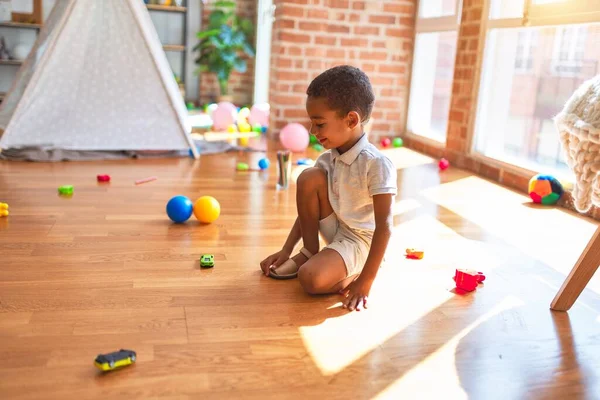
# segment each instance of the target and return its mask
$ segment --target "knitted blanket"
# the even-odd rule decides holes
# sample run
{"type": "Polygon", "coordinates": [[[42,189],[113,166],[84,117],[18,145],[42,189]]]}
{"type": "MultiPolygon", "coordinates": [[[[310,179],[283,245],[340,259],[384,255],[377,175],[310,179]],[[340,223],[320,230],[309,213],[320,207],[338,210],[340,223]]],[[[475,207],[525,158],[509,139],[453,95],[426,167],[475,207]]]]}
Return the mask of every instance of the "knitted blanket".
{"type": "Polygon", "coordinates": [[[573,94],[567,102],[562,111],[553,119],[560,135],[561,144],[566,156],[567,163],[574,173],[576,178],[572,194],[575,208],[582,213],[589,211],[592,205],[600,206],[600,181],[598,177],[600,170],[600,74],[582,84],[573,94]]]}

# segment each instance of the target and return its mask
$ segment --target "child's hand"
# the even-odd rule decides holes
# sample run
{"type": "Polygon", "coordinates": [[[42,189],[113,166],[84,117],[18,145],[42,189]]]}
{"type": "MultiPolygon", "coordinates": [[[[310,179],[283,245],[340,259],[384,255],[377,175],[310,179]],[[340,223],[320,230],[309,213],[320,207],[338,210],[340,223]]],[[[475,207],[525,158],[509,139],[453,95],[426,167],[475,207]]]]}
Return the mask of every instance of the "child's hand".
{"type": "Polygon", "coordinates": [[[265,276],[269,276],[269,272],[272,267],[277,267],[284,263],[284,262],[290,258],[291,253],[284,249],[280,250],[280,251],[269,256],[264,260],[260,264],[261,268],[265,276]]]}
{"type": "Polygon", "coordinates": [[[356,280],[352,282],[344,289],[340,292],[345,298],[343,301],[343,307],[347,308],[351,311],[355,309],[359,311],[363,308],[367,308],[368,297],[372,283],[372,280],[367,279],[363,279],[359,276],[356,280]]]}

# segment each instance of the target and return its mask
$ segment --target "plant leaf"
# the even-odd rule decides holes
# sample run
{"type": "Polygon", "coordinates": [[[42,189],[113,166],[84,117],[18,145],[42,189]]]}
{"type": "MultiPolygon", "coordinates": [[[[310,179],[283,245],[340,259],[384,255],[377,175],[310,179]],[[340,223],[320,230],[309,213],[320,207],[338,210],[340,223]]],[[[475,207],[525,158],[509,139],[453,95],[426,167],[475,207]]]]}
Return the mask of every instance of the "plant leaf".
{"type": "Polygon", "coordinates": [[[227,19],[228,19],[227,15],[224,11],[220,10],[215,10],[210,14],[209,19],[209,27],[214,29],[217,28],[217,29],[222,25],[227,23],[227,19]]]}
{"type": "Polygon", "coordinates": [[[223,60],[227,63],[231,65],[234,65],[235,62],[238,57],[236,53],[235,52],[230,50],[231,51],[223,51],[221,55],[223,60]]]}
{"type": "Polygon", "coordinates": [[[254,24],[248,19],[240,19],[238,22],[241,30],[243,31],[246,36],[250,36],[253,34],[254,30],[254,24]]]}
{"type": "Polygon", "coordinates": [[[197,38],[200,39],[204,39],[209,37],[218,35],[220,33],[220,29],[209,29],[211,30],[201,31],[197,33],[197,38]]]}
{"type": "Polygon", "coordinates": [[[234,63],[234,66],[237,71],[241,73],[245,73],[247,70],[247,64],[246,60],[239,58],[237,58],[234,63]]]}
{"type": "Polygon", "coordinates": [[[219,36],[214,36],[209,38],[210,43],[217,49],[222,49],[227,46],[223,43],[220,40],[219,36]]]}
{"type": "Polygon", "coordinates": [[[233,1],[224,0],[220,0],[216,2],[214,6],[216,7],[227,8],[235,8],[236,3],[233,1]]]}
{"type": "Polygon", "coordinates": [[[243,49],[246,54],[251,57],[255,57],[255,50],[253,47],[253,46],[246,42],[246,43],[243,44],[243,49]]]}

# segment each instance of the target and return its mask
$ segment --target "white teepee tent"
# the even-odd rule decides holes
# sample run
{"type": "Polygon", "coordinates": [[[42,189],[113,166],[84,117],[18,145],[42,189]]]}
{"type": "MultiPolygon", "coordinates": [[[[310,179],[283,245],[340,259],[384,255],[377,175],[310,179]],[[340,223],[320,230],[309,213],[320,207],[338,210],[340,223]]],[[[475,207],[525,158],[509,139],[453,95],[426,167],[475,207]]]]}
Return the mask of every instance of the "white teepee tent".
{"type": "Polygon", "coordinates": [[[0,139],[0,149],[35,148],[102,151],[185,150],[191,148],[194,156],[199,157],[186,120],[187,111],[149,14],[142,0],[61,0],[56,3],[29,56],[22,66],[11,89],[0,108],[0,126],[4,131],[0,139]]]}

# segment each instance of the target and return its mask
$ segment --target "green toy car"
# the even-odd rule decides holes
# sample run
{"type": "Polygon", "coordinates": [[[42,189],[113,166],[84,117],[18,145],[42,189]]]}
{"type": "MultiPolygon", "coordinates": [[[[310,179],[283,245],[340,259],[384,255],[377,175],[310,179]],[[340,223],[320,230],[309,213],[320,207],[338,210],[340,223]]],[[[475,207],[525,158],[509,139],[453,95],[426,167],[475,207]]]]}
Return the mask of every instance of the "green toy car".
{"type": "Polygon", "coordinates": [[[200,266],[203,268],[210,268],[214,267],[214,255],[210,254],[205,254],[207,255],[202,255],[200,259],[200,266]]]}
{"type": "Polygon", "coordinates": [[[58,189],[59,194],[64,195],[72,195],[73,193],[74,187],[71,185],[62,185],[64,186],[60,186],[58,189]]]}

